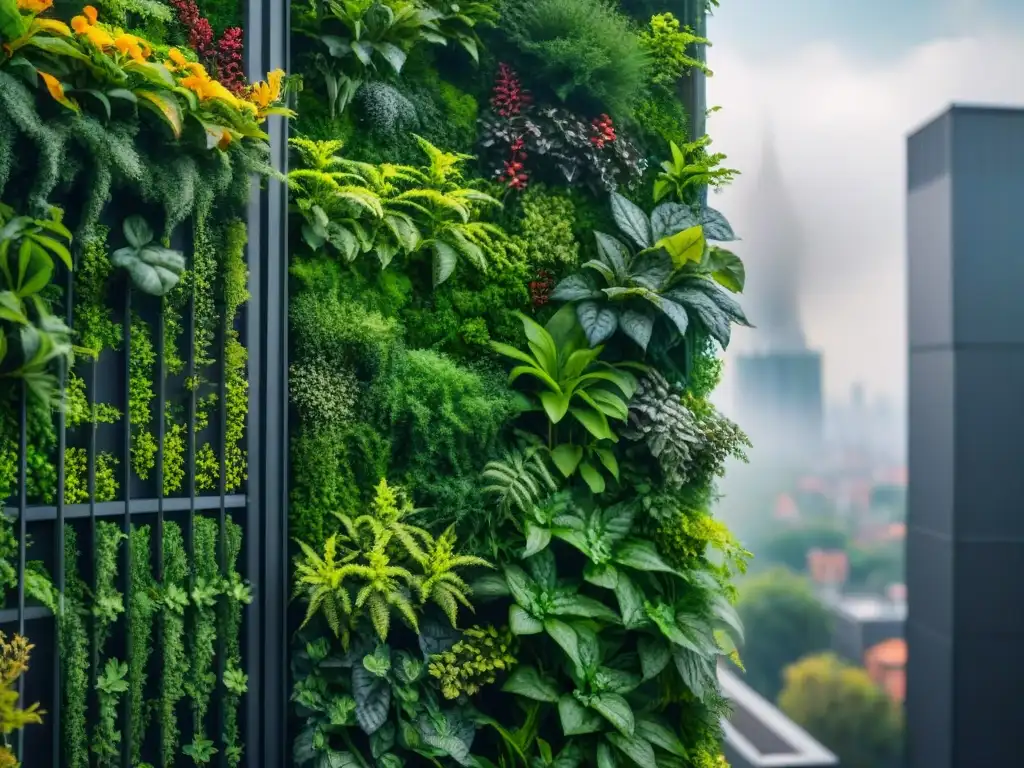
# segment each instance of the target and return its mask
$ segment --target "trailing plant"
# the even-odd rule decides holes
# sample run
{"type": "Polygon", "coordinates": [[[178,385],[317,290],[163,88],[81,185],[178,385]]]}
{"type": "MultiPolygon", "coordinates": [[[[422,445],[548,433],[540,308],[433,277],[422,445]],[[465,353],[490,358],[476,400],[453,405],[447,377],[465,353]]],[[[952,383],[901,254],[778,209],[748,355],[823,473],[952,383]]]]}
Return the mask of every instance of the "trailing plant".
{"type": "Polygon", "coordinates": [[[234,768],[241,763],[244,747],[240,739],[238,716],[242,697],[247,691],[248,679],[242,667],[241,635],[244,607],[252,602],[252,590],[238,571],[238,559],[241,552],[243,540],[241,527],[229,519],[225,526],[225,540],[222,545],[225,549],[226,574],[223,595],[220,605],[220,629],[224,642],[225,665],[222,681],[224,688],[224,714],[222,739],[227,763],[234,768]]]}
{"type": "Polygon", "coordinates": [[[15,687],[19,679],[29,668],[28,664],[31,651],[35,647],[23,636],[14,634],[9,641],[6,635],[0,630],[0,736],[4,740],[0,750],[0,766],[11,768],[19,768],[19,764],[10,748],[9,740],[12,734],[28,725],[41,724],[43,712],[37,702],[26,708],[19,708],[19,693],[15,687]]]}
{"type": "Polygon", "coordinates": [[[188,673],[184,687],[192,703],[192,741],[181,750],[197,765],[207,765],[218,751],[206,730],[207,715],[217,680],[214,670],[217,634],[217,604],[222,588],[217,556],[218,527],[216,520],[196,515],[193,522],[193,558],[189,575],[191,584],[189,599],[192,608],[188,634],[188,673]]]}
{"type": "Polygon", "coordinates": [[[164,666],[160,684],[157,712],[161,724],[160,739],[160,764],[162,768],[174,768],[179,750],[180,729],[177,716],[178,704],[186,694],[186,675],[189,669],[189,656],[186,650],[186,611],[189,605],[189,581],[188,564],[183,535],[180,526],[172,522],[166,522],[164,528],[163,555],[163,583],[159,585],[161,615],[160,628],[160,644],[164,666]]]}
{"type": "Polygon", "coordinates": [[[95,588],[91,607],[92,619],[92,645],[94,652],[92,669],[97,705],[97,721],[90,738],[90,748],[99,767],[112,768],[120,758],[122,734],[118,727],[118,712],[121,696],[129,691],[128,665],[114,657],[106,655],[106,646],[114,626],[124,612],[124,595],[117,587],[119,549],[128,536],[115,523],[99,521],[96,525],[95,549],[95,588]]]}
{"type": "Polygon", "coordinates": [[[722,214],[707,207],[697,214],[681,204],[663,203],[649,215],[622,196],[612,193],[612,209],[618,229],[635,245],[635,252],[617,238],[599,232],[595,233],[600,258],[583,264],[586,271],[562,280],[551,295],[554,300],[575,303],[576,313],[591,345],[604,343],[620,330],[645,352],[657,333],[656,346],[669,349],[679,343],[693,319],[724,348],[729,344],[732,323],[749,324],[738,302],[719,286],[716,277],[725,280],[736,272],[735,264],[722,262],[707,246],[707,240],[729,241],[736,238],[722,214]]]}
{"type": "Polygon", "coordinates": [[[333,633],[347,645],[351,633],[362,622],[368,622],[381,642],[387,642],[393,611],[414,630],[419,630],[419,616],[428,601],[438,606],[455,627],[459,605],[471,608],[468,601],[469,587],[455,570],[470,567],[490,567],[482,558],[455,553],[455,534],[451,527],[436,538],[424,529],[404,521],[416,511],[401,490],[389,487],[385,479],[380,481],[369,511],[354,517],[336,512],[342,532],[328,537],[324,544],[322,556],[308,544],[298,541],[304,556],[296,562],[296,596],[302,595],[307,603],[304,626],[321,614],[333,633]]]}
{"type": "Polygon", "coordinates": [[[93,661],[90,657],[90,642],[86,624],[86,587],[80,575],[78,564],[77,535],[73,527],[65,524],[64,537],[66,572],[63,605],[57,613],[58,640],[62,665],[63,683],[61,716],[62,730],[62,759],[69,768],[90,768],[89,741],[87,730],[87,708],[93,661]]]}
{"type": "Polygon", "coordinates": [[[132,527],[129,535],[130,543],[130,589],[128,599],[127,635],[130,645],[130,649],[127,678],[131,729],[128,735],[128,747],[132,762],[136,764],[142,762],[142,749],[149,721],[150,710],[144,698],[147,684],[147,668],[153,646],[152,641],[155,617],[159,607],[157,600],[157,587],[150,564],[150,526],[132,527]]]}

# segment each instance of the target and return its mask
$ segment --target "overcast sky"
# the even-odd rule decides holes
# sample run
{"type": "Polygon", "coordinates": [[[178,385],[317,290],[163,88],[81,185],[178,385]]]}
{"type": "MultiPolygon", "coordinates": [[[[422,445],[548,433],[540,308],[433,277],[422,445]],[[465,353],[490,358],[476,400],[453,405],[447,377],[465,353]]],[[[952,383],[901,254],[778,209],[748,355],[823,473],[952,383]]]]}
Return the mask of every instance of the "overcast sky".
{"type": "MultiPolygon", "coordinates": [[[[708,103],[724,108],[710,118],[708,128],[717,150],[729,154],[729,164],[748,173],[711,203],[726,212],[740,236],[754,201],[744,191],[756,176],[764,127],[771,124],[786,181],[802,221],[801,307],[808,344],[825,352],[826,396],[845,399],[854,381],[864,382],[870,394],[903,400],[906,378],[904,198],[906,135],[943,110],[950,102],[1024,105],[1024,0],[725,0],[709,23],[709,64],[716,74],[708,82],[708,103]]],[[[737,252],[749,260],[756,257],[756,243],[737,243],[737,252]]]]}

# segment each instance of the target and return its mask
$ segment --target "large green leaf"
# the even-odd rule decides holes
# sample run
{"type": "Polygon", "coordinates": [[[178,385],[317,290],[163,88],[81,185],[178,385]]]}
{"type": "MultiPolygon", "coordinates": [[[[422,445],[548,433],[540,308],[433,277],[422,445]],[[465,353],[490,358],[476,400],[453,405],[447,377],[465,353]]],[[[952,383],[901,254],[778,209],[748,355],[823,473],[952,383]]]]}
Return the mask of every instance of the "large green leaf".
{"type": "Polygon", "coordinates": [[[565,477],[570,477],[576,470],[583,456],[583,447],[566,443],[558,446],[551,452],[552,459],[559,470],[565,477]]]}
{"type": "Polygon", "coordinates": [[[381,727],[387,720],[391,698],[391,687],[387,680],[372,673],[362,665],[353,666],[352,675],[353,696],[356,702],[356,717],[360,727],[366,734],[371,735],[381,727]]]}
{"type": "Polygon", "coordinates": [[[617,753],[613,749],[607,741],[600,741],[597,746],[596,756],[597,758],[597,768],[620,768],[620,764],[617,757],[617,753]]]}
{"type": "Polygon", "coordinates": [[[717,682],[715,660],[704,656],[686,648],[676,647],[673,653],[673,659],[677,670],[682,680],[689,690],[701,701],[707,700],[709,694],[715,689],[717,682]]]}
{"type": "Polygon", "coordinates": [[[633,711],[628,702],[620,695],[613,693],[602,693],[593,696],[590,700],[589,706],[598,712],[610,722],[619,732],[628,737],[634,736],[635,720],[633,711]]]}
{"type": "Polygon", "coordinates": [[[186,266],[184,256],[179,252],[153,245],[148,245],[140,249],[127,247],[116,250],[111,257],[111,263],[117,267],[123,268],[130,274],[133,284],[142,292],[155,296],[165,296],[178,282],[186,266]]]}
{"type": "Polygon", "coordinates": [[[437,287],[446,281],[454,271],[458,261],[458,253],[455,248],[443,241],[439,240],[435,240],[432,244],[432,248],[434,256],[433,261],[433,285],[437,287]]]}
{"type": "Polygon", "coordinates": [[[16,0],[0,0],[0,40],[8,44],[18,39],[25,33],[26,23],[20,11],[16,0]]]}
{"type": "Polygon", "coordinates": [[[652,313],[637,311],[631,308],[626,308],[619,317],[618,324],[623,332],[639,346],[641,350],[646,351],[654,329],[654,317],[652,313]]]}
{"type": "Polygon", "coordinates": [[[551,602],[548,613],[555,616],[567,616],[583,618],[597,619],[613,623],[619,623],[619,616],[612,610],[598,600],[576,594],[564,594],[554,598],[551,602]]]}
{"type": "Polygon", "coordinates": [[[616,580],[614,590],[618,601],[623,625],[628,629],[635,629],[641,627],[647,623],[647,616],[644,608],[645,602],[645,596],[640,588],[624,573],[620,571],[616,580]]]}
{"type": "Polygon", "coordinates": [[[591,435],[599,440],[611,440],[615,437],[608,424],[607,419],[603,413],[592,409],[576,408],[570,408],[570,412],[586,429],[591,435]]]}
{"type": "Polygon", "coordinates": [[[639,637],[637,649],[644,680],[653,679],[665,669],[671,659],[671,648],[663,639],[647,635],[639,637]]]}
{"type": "Polygon", "coordinates": [[[504,570],[506,582],[513,597],[520,606],[533,610],[537,601],[537,584],[517,565],[507,565],[504,570]]]}
{"type": "Polygon", "coordinates": [[[653,748],[649,742],[637,736],[628,737],[615,733],[609,733],[605,737],[634,763],[641,768],[658,768],[657,762],[653,748]]]}
{"type": "Polygon", "coordinates": [[[627,263],[630,257],[628,248],[618,239],[604,233],[595,231],[595,237],[600,255],[603,261],[611,269],[613,277],[622,281],[627,275],[627,263]]]}
{"type": "Polygon", "coordinates": [[[560,697],[558,704],[559,715],[563,733],[567,736],[581,735],[599,732],[602,728],[603,718],[596,712],[584,706],[571,695],[565,694],[560,697]]]}
{"type": "Polygon", "coordinates": [[[709,240],[721,242],[726,242],[733,241],[737,239],[731,227],[723,214],[716,210],[706,206],[701,213],[701,223],[704,229],[705,237],[709,240]]]}
{"type": "Polygon", "coordinates": [[[560,281],[550,294],[551,299],[557,301],[570,302],[601,297],[601,293],[588,277],[580,272],[569,276],[560,281]]]}
{"type": "Polygon", "coordinates": [[[558,688],[554,680],[548,677],[542,676],[535,667],[524,665],[516,668],[502,687],[503,692],[512,693],[536,701],[551,703],[556,703],[559,698],[558,688]]]}
{"type": "Polygon", "coordinates": [[[576,632],[570,624],[557,619],[545,619],[544,628],[548,635],[559,645],[575,667],[579,668],[583,667],[579,652],[579,640],[576,632]]]}
{"type": "Polygon", "coordinates": [[[591,300],[583,300],[577,306],[577,316],[589,343],[593,347],[601,344],[612,336],[618,326],[618,314],[616,310],[604,303],[591,300]]]}
{"type": "Polygon", "coordinates": [[[745,286],[745,267],[741,259],[731,251],[721,248],[711,248],[710,253],[709,268],[714,279],[721,285],[733,293],[741,293],[745,286]]]}
{"type": "Polygon", "coordinates": [[[678,757],[686,757],[687,753],[685,747],[677,735],[661,718],[654,715],[642,715],[636,719],[636,735],[654,745],[678,757]]]}
{"type": "Polygon", "coordinates": [[[657,240],[657,246],[664,249],[671,256],[673,263],[678,269],[690,262],[699,263],[704,253],[706,242],[702,227],[696,226],[657,240]]]}
{"type": "Polygon", "coordinates": [[[655,242],[702,224],[689,206],[670,202],[657,206],[651,215],[652,236],[655,242]]]}
{"type": "Polygon", "coordinates": [[[618,193],[612,193],[611,198],[612,213],[616,224],[624,234],[632,240],[639,248],[644,249],[651,247],[652,241],[650,222],[645,212],[633,203],[618,193]]]}
{"type": "Polygon", "coordinates": [[[544,631],[544,623],[530,614],[525,609],[518,605],[514,604],[509,608],[509,621],[510,631],[517,636],[538,634],[544,631]]]}
{"type": "Polygon", "coordinates": [[[624,543],[618,548],[615,554],[615,561],[622,565],[646,572],[655,572],[676,573],[675,569],[662,558],[654,543],[646,540],[635,539],[624,543]]]}

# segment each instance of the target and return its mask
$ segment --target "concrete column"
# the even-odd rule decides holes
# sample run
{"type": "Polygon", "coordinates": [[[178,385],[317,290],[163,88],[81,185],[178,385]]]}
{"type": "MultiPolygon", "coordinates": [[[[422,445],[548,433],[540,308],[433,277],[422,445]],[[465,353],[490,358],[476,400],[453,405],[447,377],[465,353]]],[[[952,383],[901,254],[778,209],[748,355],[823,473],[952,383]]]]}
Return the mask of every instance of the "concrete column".
{"type": "Polygon", "coordinates": [[[908,138],[909,462],[907,587],[909,603],[906,637],[909,647],[907,706],[909,768],[981,768],[1024,764],[1024,201],[1024,110],[954,107],[908,138]]]}

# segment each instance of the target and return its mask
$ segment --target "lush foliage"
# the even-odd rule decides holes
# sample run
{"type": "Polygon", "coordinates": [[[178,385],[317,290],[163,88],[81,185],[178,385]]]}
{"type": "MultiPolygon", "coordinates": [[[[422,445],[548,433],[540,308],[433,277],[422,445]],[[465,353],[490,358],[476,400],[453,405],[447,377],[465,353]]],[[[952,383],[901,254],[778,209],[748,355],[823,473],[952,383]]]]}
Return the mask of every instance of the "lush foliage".
{"type": "MultiPolygon", "coordinates": [[[[120,499],[243,490],[246,477],[245,429],[248,394],[247,352],[235,327],[247,298],[246,223],[253,175],[269,176],[266,119],[293,114],[280,103],[286,87],[283,70],[270,73],[265,82],[250,83],[244,78],[240,5],[222,0],[104,0],[74,11],[51,0],[0,0],[0,381],[0,506],[23,495],[29,504],[87,505],[120,499]]],[[[177,522],[126,525],[79,513],[91,521],[47,526],[49,540],[64,548],[64,569],[51,560],[27,565],[24,597],[54,614],[61,678],[59,762],[71,767],[206,764],[218,752],[234,767],[242,761],[238,716],[247,687],[240,646],[243,610],[251,596],[237,565],[242,533],[236,524],[195,516],[195,528],[184,536],[177,522]],[[223,732],[208,734],[207,716],[217,689],[223,732]],[[186,727],[177,720],[186,700],[196,719],[186,727]]],[[[0,582],[5,592],[17,586],[18,537],[6,522],[0,534],[0,582]]]]}
{"type": "Polygon", "coordinates": [[[770,700],[774,700],[782,689],[784,682],[784,672],[787,667],[807,655],[820,652],[830,647],[832,635],[832,617],[828,608],[821,603],[808,581],[784,569],[776,568],[751,578],[741,586],[737,610],[750,637],[743,649],[743,660],[747,683],[770,700]]]}
{"type": "Polygon", "coordinates": [[[27,672],[30,653],[34,647],[25,637],[15,634],[8,640],[4,633],[0,631],[0,737],[4,741],[0,748],[0,765],[9,768],[19,768],[19,764],[11,750],[9,740],[13,733],[28,725],[41,723],[43,714],[37,703],[23,709],[18,706],[19,694],[15,687],[20,677],[27,672]]]}
{"type": "Polygon", "coordinates": [[[864,670],[844,663],[832,653],[806,657],[785,670],[785,686],[779,697],[779,706],[787,715],[835,752],[842,764],[857,768],[897,765],[902,752],[903,709],[873,682],[864,670]],[[842,712],[842,717],[834,717],[834,712],[842,712]]]}
{"type": "Polygon", "coordinates": [[[744,572],[749,554],[712,515],[716,480],[749,443],[741,431],[707,401],[720,376],[719,352],[746,318],[736,297],[745,283],[742,261],[719,245],[737,240],[724,216],[704,204],[707,188],[728,182],[732,173],[687,134],[676,82],[699,64],[690,46],[702,42],[668,13],[633,20],[603,0],[553,0],[455,4],[418,0],[297,4],[298,62],[308,81],[292,146],[291,339],[293,588],[302,618],[293,646],[294,760],[301,767],[414,765],[705,768],[721,765],[718,722],[728,708],[717,687],[716,664],[743,641],[732,578],[744,572]],[[484,45],[464,48],[481,66],[473,73],[463,53],[424,46],[453,39],[431,10],[465,15],[484,45]],[[440,108],[451,126],[429,119],[440,108]]]}

